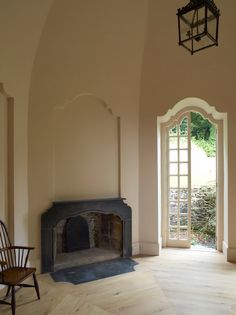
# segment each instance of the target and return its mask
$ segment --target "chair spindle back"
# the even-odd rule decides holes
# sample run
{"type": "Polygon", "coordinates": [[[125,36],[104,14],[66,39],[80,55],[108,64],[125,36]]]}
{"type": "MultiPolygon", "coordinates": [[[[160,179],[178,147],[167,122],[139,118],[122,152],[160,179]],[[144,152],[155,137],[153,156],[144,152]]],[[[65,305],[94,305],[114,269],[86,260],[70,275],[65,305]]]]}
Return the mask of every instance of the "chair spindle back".
{"type": "Polygon", "coordinates": [[[8,232],[6,227],[4,223],[0,220],[0,259],[3,263],[4,262],[6,263],[2,265],[2,270],[5,270],[6,268],[13,267],[15,264],[15,260],[14,253],[10,250],[11,244],[8,232]]]}

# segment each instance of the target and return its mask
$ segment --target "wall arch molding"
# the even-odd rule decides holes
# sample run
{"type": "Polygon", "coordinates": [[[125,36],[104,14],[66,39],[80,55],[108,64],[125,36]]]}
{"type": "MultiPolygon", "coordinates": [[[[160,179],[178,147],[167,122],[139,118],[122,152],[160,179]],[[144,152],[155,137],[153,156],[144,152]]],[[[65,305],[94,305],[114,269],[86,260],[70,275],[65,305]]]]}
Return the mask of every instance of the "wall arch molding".
{"type": "Polygon", "coordinates": [[[61,110],[65,109],[70,106],[77,101],[79,101],[83,99],[84,98],[90,98],[96,101],[102,105],[110,114],[117,117],[117,118],[120,116],[118,116],[114,113],[112,109],[108,104],[102,97],[98,96],[97,95],[92,93],[84,92],[85,93],[81,93],[77,94],[72,98],[64,103],[64,104],[57,106],[54,107],[54,111],[56,109],[61,109],[61,110]]]}

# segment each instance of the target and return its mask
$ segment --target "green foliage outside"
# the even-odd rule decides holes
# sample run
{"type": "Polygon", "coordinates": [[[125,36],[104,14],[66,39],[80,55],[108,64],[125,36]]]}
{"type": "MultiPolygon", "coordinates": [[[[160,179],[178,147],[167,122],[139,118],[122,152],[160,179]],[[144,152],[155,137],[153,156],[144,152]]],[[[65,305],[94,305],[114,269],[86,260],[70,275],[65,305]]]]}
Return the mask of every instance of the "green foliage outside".
{"type": "MultiPolygon", "coordinates": [[[[215,157],[216,155],[216,129],[214,125],[210,123],[208,119],[204,119],[199,113],[191,112],[191,138],[193,142],[194,143],[199,147],[203,149],[208,157],[215,157]]],[[[187,134],[187,120],[188,119],[184,118],[181,123],[180,126],[180,134],[183,135],[187,134]]],[[[172,132],[176,132],[176,128],[172,128],[172,132]]]]}
{"type": "Polygon", "coordinates": [[[193,112],[191,112],[191,136],[193,143],[202,148],[206,153],[208,157],[215,157],[216,155],[216,130],[215,126],[208,121],[209,120],[203,118],[200,114],[193,112]]]}

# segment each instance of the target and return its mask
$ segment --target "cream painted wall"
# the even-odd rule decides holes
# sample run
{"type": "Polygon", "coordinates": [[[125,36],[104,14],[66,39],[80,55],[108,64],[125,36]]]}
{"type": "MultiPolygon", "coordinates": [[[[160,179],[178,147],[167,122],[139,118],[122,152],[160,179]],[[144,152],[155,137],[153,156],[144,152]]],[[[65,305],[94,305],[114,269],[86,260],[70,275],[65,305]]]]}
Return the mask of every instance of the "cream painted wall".
{"type": "Polygon", "coordinates": [[[7,102],[7,97],[4,92],[5,91],[0,91],[0,220],[4,221],[4,222],[8,223],[8,160],[7,162],[8,156],[8,123],[7,106],[8,100],[7,102]]]}
{"type": "Polygon", "coordinates": [[[145,251],[148,247],[151,253],[158,253],[157,226],[157,158],[156,117],[163,115],[179,101],[187,97],[197,97],[204,100],[219,111],[228,113],[228,137],[229,141],[228,152],[228,166],[230,170],[228,179],[229,193],[229,207],[228,258],[236,260],[236,239],[235,226],[236,218],[235,203],[235,188],[236,168],[235,164],[236,154],[235,125],[236,114],[235,95],[235,81],[236,65],[235,61],[236,47],[236,36],[232,29],[235,22],[236,2],[232,0],[225,1],[221,0],[215,1],[222,13],[220,25],[219,47],[206,50],[191,56],[183,47],[178,47],[176,9],[187,2],[183,0],[163,1],[149,0],[149,8],[147,38],[144,52],[140,102],[141,102],[140,115],[140,175],[139,179],[140,185],[140,223],[140,241],[145,251]]]}
{"type": "Polygon", "coordinates": [[[14,217],[16,223],[14,234],[15,241],[19,244],[26,244],[29,242],[28,237],[28,205],[27,156],[27,130],[28,102],[31,74],[32,67],[42,27],[51,4],[53,0],[44,0],[40,1],[34,0],[26,0],[16,1],[0,0],[0,35],[1,39],[0,62],[0,81],[4,86],[7,93],[14,98],[14,103],[15,107],[14,112],[14,202],[15,206],[14,217]]]}
{"type": "MultiPolygon", "coordinates": [[[[30,239],[37,248],[35,259],[40,259],[40,216],[51,204],[54,199],[53,184],[53,158],[52,154],[53,134],[52,113],[54,108],[63,106],[80,94],[91,94],[98,98],[103,100],[116,116],[120,118],[120,196],[127,198],[127,203],[133,208],[133,243],[134,253],[139,251],[139,208],[138,203],[139,189],[138,180],[139,166],[138,135],[139,113],[139,96],[142,56],[144,44],[147,8],[147,1],[105,0],[96,1],[92,0],[72,0],[68,1],[55,0],[44,28],[37,52],[33,69],[29,108],[29,206],[30,210],[29,219],[31,223],[30,234],[30,239]]],[[[106,191],[106,197],[113,197],[116,187],[106,191]]],[[[96,188],[93,195],[101,198],[101,193],[96,188]]],[[[110,174],[105,173],[104,177],[109,180],[110,174]]],[[[118,184],[113,180],[113,186],[118,184]]],[[[62,197],[69,198],[69,194],[62,197]]],[[[80,190],[78,198],[82,195],[80,190]]]]}
{"type": "Polygon", "coordinates": [[[113,197],[119,197],[119,119],[115,117],[102,101],[91,95],[81,95],[72,102],[61,108],[55,108],[53,111],[53,142],[52,146],[53,154],[53,200],[67,200],[90,199],[113,197]]]}

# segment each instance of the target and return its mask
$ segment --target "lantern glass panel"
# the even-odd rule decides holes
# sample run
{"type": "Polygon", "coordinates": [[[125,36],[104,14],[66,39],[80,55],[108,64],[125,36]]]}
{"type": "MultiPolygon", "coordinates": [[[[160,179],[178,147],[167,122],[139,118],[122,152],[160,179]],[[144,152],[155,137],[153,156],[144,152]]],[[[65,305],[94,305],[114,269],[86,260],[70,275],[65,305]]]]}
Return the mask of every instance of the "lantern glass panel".
{"type": "Polygon", "coordinates": [[[217,19],[213,12],[208,8],[207,11],[207,30],[211,37],[216,41],[217,39],[217,34],[216,36],[217,28],[217,19]]]}
{"type": "Polygon", "coordinates": [[[199,41],[194,40],[193,43],[193,51],[201,50],[202,49],[211,45],[213,45],[213,42],[211,38],[206,35],[202,37],[201,38],[199,41]]]}
{"type": "Polygon", "coordinates": [[[192,11],[191,14],[189,13],[184,14],[180,16],[180,27],[181,41],[183,41],[187,40],[191,38],[191,25],[190,21],[192,20],[192,11]]]}
{"type": "Polygon", "coordinates": [[[182,44],[183,45],[189,50],[191,51],[192,49],[191,30],[191,28],[189,24],[187,23],[186,22],[185,18],[186,14],[179,18],[180,36],[180,40],[182,44]]]}
{"type": "Polygon", "coordinates": [[[194,10],[193,15],[192,26],[192,30],[193,36],[196,40],[200,40],[203,35],[204,35],[205,31],[205,22],[206,14],[205,16],[206,11],[205,10],[205,6],[203,6],[198,9],[194,10]]]}
{"type": "Polygon", "coordinates": [[[181,40],[190,39],[191,37],[195,37],[200,35],[200,34],[204,33],[205,29],[205,6],[203,6],[199,8],[191,11],[184,14],[180,16],[180,22],[181,40]]]}

